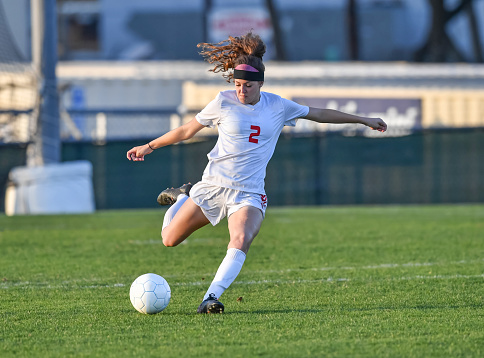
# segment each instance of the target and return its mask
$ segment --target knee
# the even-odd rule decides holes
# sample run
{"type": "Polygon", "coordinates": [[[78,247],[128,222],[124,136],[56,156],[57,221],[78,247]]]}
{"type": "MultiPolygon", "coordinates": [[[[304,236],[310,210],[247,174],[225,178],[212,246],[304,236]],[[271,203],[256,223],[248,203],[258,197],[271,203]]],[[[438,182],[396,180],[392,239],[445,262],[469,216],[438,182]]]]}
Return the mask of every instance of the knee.
{"type": "Polygon", "coordinates": [[[228,248],[235,248],[247,253],[252,242],[254,237],[244,232],[239,232],[241,233],[236,233],[232,235],[231,234],[230,242],[228,246],[228,248]]]}
{"type": "Polygon", "coordinates": [[[169,230],[165,229],[163,229],[161,235],[163,244],[167,247],[174,247],[178,245],[178,242],[174,236],[174,235],[171,234],[169,230]]]}

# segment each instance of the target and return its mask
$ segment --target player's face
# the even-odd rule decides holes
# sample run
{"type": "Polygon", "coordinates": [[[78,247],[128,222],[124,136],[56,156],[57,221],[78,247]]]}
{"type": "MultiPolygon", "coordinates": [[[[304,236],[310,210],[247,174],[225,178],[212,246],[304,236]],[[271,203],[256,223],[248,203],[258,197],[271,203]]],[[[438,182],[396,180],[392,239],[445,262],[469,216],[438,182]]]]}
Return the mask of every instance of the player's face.
{"type": "Polygon", "coordinates": [[[250,81],[239,79],[234,79],[235,84],[236,92],[238,98],[241,103],[255,105],[259,101],[260,97],[260,90],[263,84],[263,81],[250,81]]]}

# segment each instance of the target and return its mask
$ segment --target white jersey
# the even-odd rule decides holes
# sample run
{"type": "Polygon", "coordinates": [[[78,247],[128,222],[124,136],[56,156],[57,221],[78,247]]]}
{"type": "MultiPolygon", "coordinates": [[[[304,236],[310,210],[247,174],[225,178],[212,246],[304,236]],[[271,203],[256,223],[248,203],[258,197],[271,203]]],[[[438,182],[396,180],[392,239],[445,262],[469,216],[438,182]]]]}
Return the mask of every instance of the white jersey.
{"type": "Polygon", "coordinates": [[[202,176],[202,181],[223,187],[260,194],[265,194],[264,185],[267,164],[272,156],[279,136],[284,126],[295,126],[297,118],[304,117],[309,113],[309,107],[303,106],[274,94],[262,92],[260,101],[254,105],[244,105],[238,100],[235,90],[227,90],[219,93],[196,117],[197,121],[204,126],[213,127],[218,124],[219,136],[216,145],[208,155],[209,162],[202,176]]]}

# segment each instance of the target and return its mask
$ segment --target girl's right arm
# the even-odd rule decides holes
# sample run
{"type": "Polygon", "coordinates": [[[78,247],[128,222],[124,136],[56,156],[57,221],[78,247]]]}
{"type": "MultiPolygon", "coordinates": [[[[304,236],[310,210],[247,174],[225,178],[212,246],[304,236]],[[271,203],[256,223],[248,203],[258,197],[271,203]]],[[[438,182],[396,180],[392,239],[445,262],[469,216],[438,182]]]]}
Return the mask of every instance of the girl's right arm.
{"type": "Polygon", "coordinates": [[[189,122],[177,128],[172,130],[165,134],[151,141],[144,145],[134,147],[127,152],[127,159],[135,161],[144,161],[144,156],[151,153],[156,149],[173,144],[192,138],[195,134],[205,127],[202,125],[194,118],[189,122]]]}

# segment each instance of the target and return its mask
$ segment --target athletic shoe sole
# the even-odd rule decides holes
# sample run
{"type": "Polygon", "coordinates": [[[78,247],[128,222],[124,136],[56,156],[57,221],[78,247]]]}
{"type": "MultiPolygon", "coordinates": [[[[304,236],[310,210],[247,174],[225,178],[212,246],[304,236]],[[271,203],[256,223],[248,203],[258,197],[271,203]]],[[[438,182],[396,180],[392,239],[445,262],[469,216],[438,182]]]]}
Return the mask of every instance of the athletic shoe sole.
{"type": "Polygon", "coordinates": [[[186,184],[185,184],[178,188],[168,188],[162,191],[157,198],[157,200],[158,204],[163,206],[166,205],[172,205],[176,202],[178,195],[183,194],[189,195],[189,192],[193,185],[190,183],[186,184]]]}

